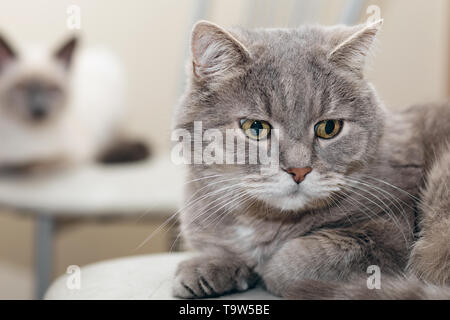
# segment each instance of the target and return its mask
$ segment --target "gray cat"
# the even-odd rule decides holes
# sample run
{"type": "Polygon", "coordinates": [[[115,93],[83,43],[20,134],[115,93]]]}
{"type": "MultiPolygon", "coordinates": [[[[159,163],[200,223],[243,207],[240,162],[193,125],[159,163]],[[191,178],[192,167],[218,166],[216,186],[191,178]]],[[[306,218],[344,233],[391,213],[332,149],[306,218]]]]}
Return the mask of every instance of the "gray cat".
{"type": "Polygon", "coordinates": [[[372,86],[363,76],[365,63],[382,21],[367,25],[326,27],[307,26],[296,29],[225,30],[209,22],[198,22],[194,28],[191,42],[192,60],[189,66],[189,84],[175,115],[175,128],[192,130],[194,121],[202,121],[203,129],[242,129],[236,139],[248,145],[272,140],[271,131],[279,131],[279,168],[271,174],[262,174],[258,164],[196,164],[189,167],[190,181],[186,190],[188,201],[181,214],[181,230],[189,245],[203,253],[179,265],[173,290],[175,296],[186,298],[203,298],[245,290],[260,282],[271,293],[288,298],[351,299],[450,298],[450,201],[448,185],[450,178],[450,105],[415,106],[396,113],[385,109],[372,86]],[[382,275],[380,291],[367,288],[367,268],[372,265],[379,266],[382,275]]]}

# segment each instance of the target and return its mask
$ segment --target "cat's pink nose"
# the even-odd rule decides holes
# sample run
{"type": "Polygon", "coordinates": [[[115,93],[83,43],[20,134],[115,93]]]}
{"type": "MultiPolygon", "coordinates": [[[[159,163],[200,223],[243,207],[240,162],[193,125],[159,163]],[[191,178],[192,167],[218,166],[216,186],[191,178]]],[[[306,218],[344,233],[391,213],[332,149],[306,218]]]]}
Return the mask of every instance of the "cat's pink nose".
{"type": "Polygon", "coordinates": [[[307,174],[309,174],[312,170],[312,168],[310,167],[307,167],[303,168],[290,168],[286,170],[285,171],[291,175],[296,183],[298,184],[302,182],[305,178],[307,174]]]}

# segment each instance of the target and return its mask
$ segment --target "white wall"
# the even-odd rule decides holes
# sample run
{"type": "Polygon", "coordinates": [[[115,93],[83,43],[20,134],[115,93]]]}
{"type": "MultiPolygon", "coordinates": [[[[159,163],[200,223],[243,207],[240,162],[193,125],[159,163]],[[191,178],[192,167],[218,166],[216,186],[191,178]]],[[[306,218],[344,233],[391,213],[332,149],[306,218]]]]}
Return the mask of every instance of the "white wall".
{"type": "Polygon", "coordinates": [[[449,71],[448,67],[449,55],[448,48],[450,32],[448,23],[449,15],[449,0],[402,0],[388,1],[382,1],[382,16],[385,22],[379,39],[379,43],[369,76],[373,81],[388,107],[397,108],[411,104],[448,99],[448,81],[449,71]]]}

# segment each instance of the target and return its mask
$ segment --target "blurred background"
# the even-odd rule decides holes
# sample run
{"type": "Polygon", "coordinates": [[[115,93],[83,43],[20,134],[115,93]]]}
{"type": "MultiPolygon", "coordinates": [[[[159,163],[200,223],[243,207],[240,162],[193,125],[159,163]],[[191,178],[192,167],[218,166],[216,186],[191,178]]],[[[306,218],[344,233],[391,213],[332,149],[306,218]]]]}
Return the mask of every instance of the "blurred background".
{"type": "MultiPolygon", "coordinates": [[[[294,27],[306,23],[332,24],[365,22],[372,13],[365,12],[370,5],[377,5],[384,22],[376,54],[366,75],[374,84],[387,107],[400,108],[411,104],[448,99],[450,89],[449,74],[450,3],[446,0],[380,0],[376,1],[350,0],[139,0],[125,2],[118,0],[73,1],[59,0],[0,0],[0,34],[4,35],[19,49],[26,44],[36,42],[54,47],[74,31],[67,28],[67,8],[74,4],[80,8],[81,29],[76,31],[81,34],[83,47],[102,45],[115,52],[123,62],[127,76],[126,114],[122,124],[124,130],[144,138],[152,147],[154,156],[167,155],[170,150],[170,128],[172,111],[182,91],[185,77],[184,66],[188,51],[189,31],[197,19],[206,19],[225,27],[236,25],[251,27],[294,27]]],[[[70,264],[81,265],[119,256],[167,251],[171,248],[173,237],[167,232],[158,233],[144,245],[136,249],[138,245],[162,223],[162,218],[142,220],[117,216],[113,218],[91,219],[67,218],[53,233],[52,277],[64,273],[70,264]]],[[[0,299],[35,299],[36,216],[31,211],[25,212],[11,206],[0,206],[0,299]]]]}

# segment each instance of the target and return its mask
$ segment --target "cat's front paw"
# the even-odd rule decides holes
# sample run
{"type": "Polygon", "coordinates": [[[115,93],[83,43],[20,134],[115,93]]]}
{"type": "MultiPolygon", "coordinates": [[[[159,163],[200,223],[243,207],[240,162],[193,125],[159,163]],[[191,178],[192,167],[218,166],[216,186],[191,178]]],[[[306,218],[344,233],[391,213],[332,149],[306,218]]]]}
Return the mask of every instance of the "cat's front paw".
{"type": "Polygon", "coordinates": [[[176,272],[173,288],[173,295],[182,298],[202,298],[219,296],[234,291],[243,291],[254,285],[256,278],[255,274],[244,264],[239,261],[214,257],[198,257],[180,263],[176,272]]]}

